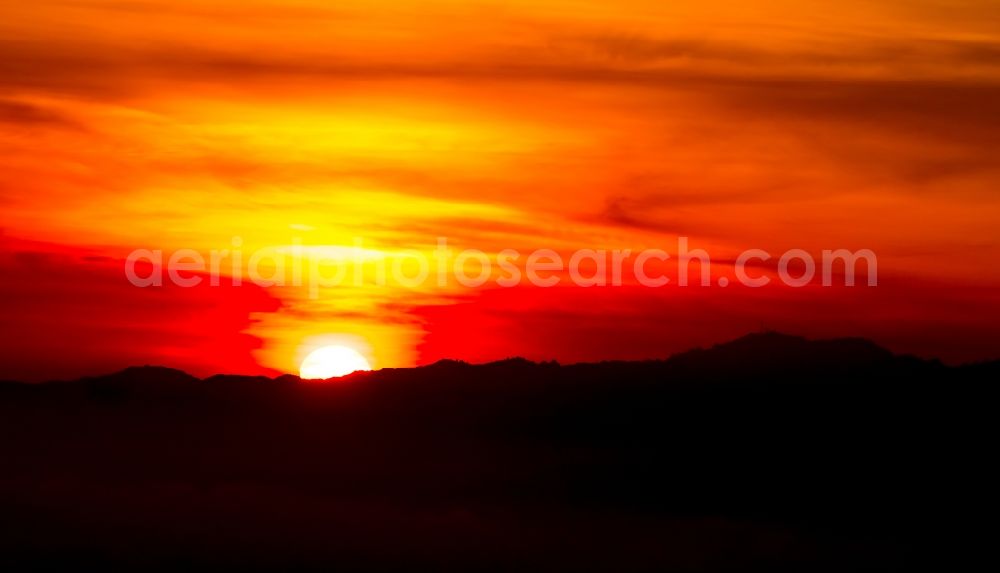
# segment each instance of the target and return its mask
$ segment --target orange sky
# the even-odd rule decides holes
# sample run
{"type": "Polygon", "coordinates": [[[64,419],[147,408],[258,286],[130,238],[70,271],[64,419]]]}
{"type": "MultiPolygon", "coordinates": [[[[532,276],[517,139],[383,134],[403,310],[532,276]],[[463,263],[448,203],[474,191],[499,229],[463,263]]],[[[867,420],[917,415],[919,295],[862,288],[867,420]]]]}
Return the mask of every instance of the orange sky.
{"type": "Polygon", "coordinates": [[[654,357],[768,326],[814,336],[862,335],[898,350],[959,360],[998,357],[1000,261],[1000,4],[994,1],[529,1],[483,2],[153,1],[42,1],[0,5],[0,199],[4,358],[18,378],[79,375],[144,361],[184,367],[195,373],[295,371],[303,349],[327,334],[357,340],[377,367],[414,365],[446,356],[482,361],[515,354],[564,360],[654,357]],[[874,289],[597,290],[336,288],[313,300],[298,287],[138,291],[122,278],[121,261],[132,249],[224,249],[239,235],[246,251],[301,242],[310,247],[350,247],[359,236],[372,256],[393,258],[405,249],[429,250],[442,235],[457,249],[671,248],[680,234],[722,259],[748,249],[872,248],[878,254],[881,285],[874,289]],[[59,363],[39,365],[54,353],[59,363]]]}

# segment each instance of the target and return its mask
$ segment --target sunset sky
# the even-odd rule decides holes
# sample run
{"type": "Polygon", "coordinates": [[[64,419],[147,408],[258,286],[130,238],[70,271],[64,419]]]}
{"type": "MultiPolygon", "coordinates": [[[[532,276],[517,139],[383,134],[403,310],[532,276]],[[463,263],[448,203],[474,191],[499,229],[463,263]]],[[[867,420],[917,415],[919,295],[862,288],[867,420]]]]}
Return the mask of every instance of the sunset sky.
{"type": "Polygon", "coordinates": [[[30,380],[98,374],[135,364],[164,364],[198,374],[296,372],[305,351],[321,342],[338,339],[364,352],[375,367],[413,366],[448,357],[478,362],[517,355],[566,362],[659,357],[766,328],[814,337],[866,336],[895,351],[959,362],[1000,357],[1000,3],[993,0],[759,0],[479,1],[43,0],[0,5],[0,340],[0,377],[30,380]],[[360,237],[366,257],[390,260],[409,249],[429,252],[443,236],[455,249],[552,249],[675,248],[678,235],[724,261],[747,249],[871,249],[878,254],[879,286],[850,288],[640,287],[340,287],[311,298],[303,287],[220,286],[136,288],[125,279],[122,262],[134,249],[227,249],[238,236],[244,252],[302,243],[307,253],[351,253],[360,237]]]}

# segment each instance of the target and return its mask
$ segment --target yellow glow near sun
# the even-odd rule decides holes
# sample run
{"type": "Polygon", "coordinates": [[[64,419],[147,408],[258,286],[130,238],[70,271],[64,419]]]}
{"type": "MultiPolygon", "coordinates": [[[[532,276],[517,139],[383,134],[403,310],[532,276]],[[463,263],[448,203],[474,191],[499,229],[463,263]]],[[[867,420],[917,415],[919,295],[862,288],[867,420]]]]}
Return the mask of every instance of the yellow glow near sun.
{"type": "Polygon", "coordinates": [[[343,376],[358,371],[369,371],[371,367],[367,359],[355,349],[340,345],[322,346],[311,352],[303,361],[300,367],[300,378],[305,379],[324,379],[343,376]]]}

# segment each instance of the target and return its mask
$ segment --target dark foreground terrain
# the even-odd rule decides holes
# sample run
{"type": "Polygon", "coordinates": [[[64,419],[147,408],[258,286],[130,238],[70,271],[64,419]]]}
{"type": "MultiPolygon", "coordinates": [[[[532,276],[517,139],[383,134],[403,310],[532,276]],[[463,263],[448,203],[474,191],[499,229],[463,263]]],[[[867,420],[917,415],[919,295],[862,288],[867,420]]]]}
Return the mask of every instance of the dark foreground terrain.
{"type": "Polygon", "coordinates": [[[226,376],[200,380],[170,369],[143,367],[100,378],[36,385],[0,383],[0,570],[193,570],[198,569],[386,571],[838,571],[980,570],[996,548],[997,402],[1000,363],[955,368],[890,354],[863,340],[810,341],[774,334],[761,334],[661,361],[563,366],[513,360],[477,366],[448,361],[422,368],[361,373],[327,384],[226,376]]]}

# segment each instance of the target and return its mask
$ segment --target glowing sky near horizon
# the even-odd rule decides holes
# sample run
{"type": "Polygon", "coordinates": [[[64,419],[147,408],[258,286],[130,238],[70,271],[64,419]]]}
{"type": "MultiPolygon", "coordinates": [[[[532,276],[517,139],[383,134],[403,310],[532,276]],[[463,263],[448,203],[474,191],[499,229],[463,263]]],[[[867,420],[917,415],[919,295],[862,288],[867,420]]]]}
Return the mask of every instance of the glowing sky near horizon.
{"type": "Polygon", "coordinates": [[[373,367],[408,366],[447,357],[483,361],[514,355],[565,361],[655,357],[767,327],[813,336],[865,335],[895,350],[956,361],[998,357],[1000,296],[1000,4],[994,1],[881,0],[871,1],[506,1],[489,2],[46,0],[0,5],[0,244],[3,352],[13,377],[71,376],[147,361],[195,371],[295,372],[304,342],[323,335],[355,336],[370,347],[373,367]],[[679,234],[723,260],[745,249],[873,249],[878,253],[881,285],[875,289],[663,289],[331,289],[313,301],[298,287],[135,291],[122,277],[121,261],[133,248],[219,250],[241,236],[244,250],[300,242],[317,248],[350,247],[358,236],[375,255],[432,248],[440,235],[458,249],[671,248],[679,234]],[[64,349],[61,363],[38,366],[54,344],[64,349]]]}

